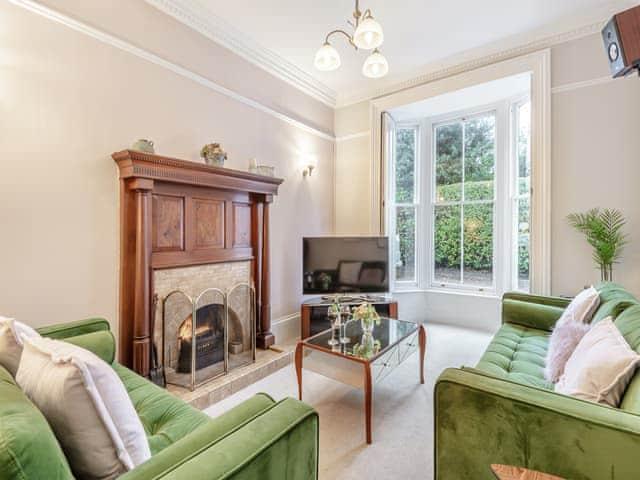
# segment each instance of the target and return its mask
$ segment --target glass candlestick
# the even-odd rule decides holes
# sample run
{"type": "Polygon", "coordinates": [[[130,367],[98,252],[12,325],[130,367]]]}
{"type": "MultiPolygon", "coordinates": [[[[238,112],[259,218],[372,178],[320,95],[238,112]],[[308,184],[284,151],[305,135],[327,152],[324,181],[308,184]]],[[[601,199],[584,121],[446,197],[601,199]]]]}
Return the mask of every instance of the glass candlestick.
{"type": "Polygon", "coordinates": [[[342,305],[340,308],[340,318],[341,316],[340,325],[340,333],[339,342],[343,344],[347,344],[351,342],[351,339],[346,335],[346,331],[347,325],[349,321],[351,313],[350,307],[347,305],[342,305]]]}
{"type": "Polygon", "coordinates": [[[335,346],[341,344],[335,337],[336,330],[340,331],[340,315],[339,308],[336,308],[336,305],[331,305],[328,309],[327,314],[330,322],[331,328],[331,339],[328,340],[328,344],[331,346],[335,346]]]}

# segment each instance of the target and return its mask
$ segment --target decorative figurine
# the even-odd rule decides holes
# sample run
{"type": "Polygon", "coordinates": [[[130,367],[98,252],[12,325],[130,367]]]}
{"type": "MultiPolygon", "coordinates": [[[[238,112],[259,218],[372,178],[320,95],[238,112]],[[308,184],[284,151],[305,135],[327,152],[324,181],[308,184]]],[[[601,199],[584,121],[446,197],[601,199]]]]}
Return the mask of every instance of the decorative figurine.
{"type": "Polygon", "coordinates": [[[144,139],[139,139],[130,147],[134,150],[154,154],[155,152],[154,147],[154,143],[152,140],[144,139]]]}

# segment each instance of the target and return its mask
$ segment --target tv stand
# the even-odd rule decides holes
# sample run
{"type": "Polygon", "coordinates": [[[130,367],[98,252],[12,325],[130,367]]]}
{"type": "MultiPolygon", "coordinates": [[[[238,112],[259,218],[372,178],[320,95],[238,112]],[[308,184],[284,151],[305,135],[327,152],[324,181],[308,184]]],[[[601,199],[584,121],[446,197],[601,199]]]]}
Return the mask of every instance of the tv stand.
{"type": "MultiPolygon", "coordinates": [[[[316,297],[303,302],[301,306],[301,338],[303,339],[321,332],[331,327],[327,314],[328,308],[333,302],[337,295],[331,295],[329,296],[316,297]]],[[[372,295],[356,294],[352,295],[342,294],[337,296],[341,305],[357,306],[364,302],[371,303],[380,315],[396,319],[398,318],[397,313],[398,309],[397,302],[389,296],[383,295],[372,295]]]]}
{"type": "Polygon", "coordinates": [[[384,295],[376,295],[363,294],[359,295],[328,295],[320,297],[323,302],[333,303],[337,298],[338,303],[343,304],[350,304],[360,302],[371,302],[369,303],[378,302],[383,302],[388,301],[388,297],[384,295]]]}

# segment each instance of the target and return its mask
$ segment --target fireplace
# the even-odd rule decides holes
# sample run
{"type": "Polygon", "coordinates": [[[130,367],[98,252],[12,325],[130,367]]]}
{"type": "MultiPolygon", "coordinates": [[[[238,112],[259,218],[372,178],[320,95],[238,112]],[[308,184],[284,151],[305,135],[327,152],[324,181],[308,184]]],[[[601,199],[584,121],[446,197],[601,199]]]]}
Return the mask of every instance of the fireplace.
{"type": "MultiPolygon", "coordinates": [[[[224,289],[210,287],[193,296],[182,289],[173,289],[162,297],[159,315],[162,319],[154,335],[154,340],[169,383],[193,389],[234,369],[255,361],[255,291],[248,283],[239,283],[224,289]]],[[[158,286],[160,290],[169,289],[179,279],[192,289],[201,283],[208,275],[195,276],[190,269],[178,269],[173,272],[168,272],[164,277],[158,276],[158,286]],[[173,278],[174,283],[166,281],[173,278]]],[[[220,265],[213,265],[203,271],[221,273],[220,265]]],[[[241,265],[234,265],[238,273],[249,270],[248,266],[241,265]]],[[[218,276],[218,283],[225,278],[218,276]]]]}
{"type": "MultiPolygon", "coordinates": [[[[220,271],[238,264],[249,265],[249,275],[240,282],[254,286],[254,325],[243,327],[248,334],[238,338],[229,337],[222,342],[229,365],[219,361],[190,373],[177,373],[177,362],[173,373],[186,376],[218,368],[224,371],[246,361],[245,355],[252,350],[251,343],[265,350],[276,342],[271,330],[270,289],[270,256],[269,221],[271,205],[281,183],[281,179],[126,149],[111,155],[119,167],[120,181],[120,320],[118,353],[120,362],[143,376],[148,375],[154,356],[154,346],[160,358],[178,354],[177,333],[172,339],[172,352],[167,351],[168,346],[157,338],[161,315],[153,310],[154,298],[163,299],[171,290],[163,290],[157,281],[166,271],[208,268],[220,265],[220,271]]],[[[194,283],[202,282],[200,275],[190,275],[177,282],[176,288],[195,298],[194,283]]],[[[214,286],[226,291],[230,288],[213,281],[203,288],[214,286]]],[[[186,310],[175,326],[176,330],[189,314],[186,310]]],[[[245,313],[230,305],[244,323],[245,313]]],[[[197,352],[200,344],[197,339],[191,351],[197,352]]],[[[227,335],[232,335],[231,329],[239,329],[231,323],[227,335]]],[[[204,364],[211,360],[201,359],[204,364]]]]}

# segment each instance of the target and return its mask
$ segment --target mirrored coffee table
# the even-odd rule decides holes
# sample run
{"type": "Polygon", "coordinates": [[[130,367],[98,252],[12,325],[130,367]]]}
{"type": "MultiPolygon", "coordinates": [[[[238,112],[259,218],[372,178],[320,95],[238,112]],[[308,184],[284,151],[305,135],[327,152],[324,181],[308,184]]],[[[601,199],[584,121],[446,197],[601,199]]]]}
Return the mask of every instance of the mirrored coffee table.
{"type": "Polygon", "coordinates": [[[426,346],[426,331],[424,325],[384,317],[375,327],[373,333],[375,348],[362,347],[366,344],[370,346],[370,342],[362,342],[363,332],[360,322],[350,321],[346,326],[346,337],[351,340],[347,343],[340,343],[332,346],[333,340],[338,340],[338,334],[330,329],[299,342],[296,347],[295,362],[298,384],[299,399],[302,400],[302,367],[343,383],[364,390],[364,398],[366,437],[367,445],[372,442],[371,424],[373,385],[383,380],[416,351],[420,351],[419,374],[420,383],[424,383],[424,361],[426,346]]]}

